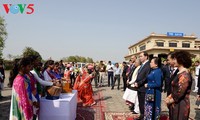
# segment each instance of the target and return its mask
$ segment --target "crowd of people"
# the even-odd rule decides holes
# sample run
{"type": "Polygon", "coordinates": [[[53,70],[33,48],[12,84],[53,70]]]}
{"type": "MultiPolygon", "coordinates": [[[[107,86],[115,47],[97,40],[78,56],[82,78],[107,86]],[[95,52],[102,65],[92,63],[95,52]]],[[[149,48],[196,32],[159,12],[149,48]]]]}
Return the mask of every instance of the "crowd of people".
{"type": "Polygon", "coordinates": [[[9,86],[12,87],[12,94],[10,112],[10,119],[15,119],[19,120],[23,119],[28,120],[37,120],[40,107],[40,98],[43,97],[50,100],[59,99],[59,95],[55,95],[51,93],[53,88],[63,87],[64,92],[72,92],[72,88],[78,91],[78,97],[82,102],[84,106],[91,106],[97,103],[93,100],[93,92],[91,82],[95,75],[94,69],[93,65],[89,64],[81,69],[76,68],[75,63],[68,63],[64,65],[61,60],[60,62],[55,62],[51,60],[46,61],[44,65],[43,65],[38,56],[33,55],[17,59],[13,69],[11,70],[9,80],[9,86]]]}
{"type": "MultiPolygon", "coordinates": [[[[178,51],[169,53],[167,59],[163,61],[163,65],[160,58],[156,57],[151,58],[151,61],[148,57],[148,54],[145,52],[140,53],[138,60],[136,56],[132,56],[129,62],[129,67],[127,68],[124,62],[124,71],[123,72],[126,83],[124,83],[127,87],[123,96],[132,113],[138,115],[137,119],[152,120],[156,120],[160,118],[161,106],[161,93],[166,91],[167,95],[164,101],[169,110],[169,120],[188,120],[190,112],[190,101],[189,97],[191,90],[193,77],[191,72],[189,68],[192,66],[191,54],[186,51],[178,51]]],[[[200,98],[200,89],[197,88],[200,86],[199,76],[200,72],[200,66],[199,61],[195,61],[195,88],[192,92],[197,92],[198,90],[197,97],[198,101],[200,98]]]]}
{"type": "MultiPolygon", "coordinates": [[[[14,60],[14,66],[10,73],[8,86],[12,87],[12,96],[10,116],[11,119],[26,119],[28,120],[37,119],[38,115],[40,98],[45,97],[52,100],[60,98],[57,96],[50,96],[47,89],[53,86],[61,86],[63,80],[68,84],[67,92],[71,91],[73,89],[78,91],[78,100],[82,100],[83,106],[92,106],[96,104],[93,95],[92,81],[94,81],[94,88],[109,86],[112,91],[117,86],[117,90],[120,90],[120,81],[123,80],[123,89],[124,93],[123,98],[133,114],[137,116],[135,119],[156,120],[160,118],[161,108],[161,93],[166,91],[167,95],[164,101],[169,110],[169,120],[186,120],[189,118],[190,110],[190,101],[189,97],[191,90],[193,77],[189,68],[192,66],[191,54],[186,51],[178,51],[169,53],[167,59],[162,62],[160,58],[156,57],[150,59],[147,52],[141,52],[138,58],[133,55],[129,61],[129,63],[125,62],[121,64],[117,63],[113,63],[109,60],[107,64],[101,60],[99,64],[94,63],[90,63],[79,69],[76,63],[68,63],[64,64],[62,60],[59,63],[52,60],[48,60],[43,64],[39,58],[40,57],[34,55],[14,60]],[[105,84],[106,75],[108,80],[105,84]],[[117,80],[117,85],[115,84],[117,80]]],[[[195,88],[192,92],[197,92],[197,100],[200,100],[200,65],[199,61],[195,61],[195,88]]],[[[3,67],[3,64],[0,63],[0,71],[1,89],[5,78],[3,67]]],[[[200,104],[198,104],[198,108],[200,109],[200,104]]]]}

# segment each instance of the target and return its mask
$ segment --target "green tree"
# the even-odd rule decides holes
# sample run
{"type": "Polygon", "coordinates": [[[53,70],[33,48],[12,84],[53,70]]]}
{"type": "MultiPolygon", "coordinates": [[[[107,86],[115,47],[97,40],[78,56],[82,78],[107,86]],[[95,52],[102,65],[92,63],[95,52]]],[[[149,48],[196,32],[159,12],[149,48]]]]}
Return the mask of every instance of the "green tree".
{"type": "Polygon", "coordinates": [[[70,56],[62,59],[63,61],[68,62],[79,62],[88,63],[92,63],[93,61],[93,59],[88,57],[86,59],[86,57],[75,55],[77,56],[70,56]]]}
{"type": "Polygon", "coordinates": [[[7,37],[6,26],[4,18],[0,16],[0,58],[2,58],[3,52],[2,53],[4,46],[5,48],[5,41],[7,37]]]}
{"type": "Polygon", "coordinates": [[[79,61],[77,62],[81,62],[86,63],[87,61],[88,60],[84,57],[80,57],[79,61]]]}
{"type": "Polygon", "coordinates": [[[67,57],[66,61],[71,62],[77,62],[77,60],[75,56],[70,56],[68,57],[67,57]]]}
{"type": "Polygon", "coordinates": [[[87,63],[93,63],[93,59],[89,57],[87,57],[87,61],[86,59],[87,63]]]}
{"type": "Polygon", "coordinates": [[[22,57],[23,56],[24,57],[32,55],[36,55],[39,56],[39,59],[42,60],[42,58],[40,54],[38,54],[40,53],[34,50],[34,49],[30,47],[26,47],[23,51],[22,57]]]}

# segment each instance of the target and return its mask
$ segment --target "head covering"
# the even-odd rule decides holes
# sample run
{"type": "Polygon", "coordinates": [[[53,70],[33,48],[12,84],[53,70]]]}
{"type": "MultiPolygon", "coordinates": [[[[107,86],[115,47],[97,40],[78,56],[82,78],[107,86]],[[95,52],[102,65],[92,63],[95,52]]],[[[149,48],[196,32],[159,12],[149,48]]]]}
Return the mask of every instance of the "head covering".
{"type": "Polygon", "coordinates": [[[67,64],[67,67],[71,67],[71,65],[69,64],[67,64]]]}
{"type": "Polygon", "coordinates": [[[94,67],[94,66],[90,64],[90,66],[89,64],[87,68],[89,69],[93,69],[94,67]]]}

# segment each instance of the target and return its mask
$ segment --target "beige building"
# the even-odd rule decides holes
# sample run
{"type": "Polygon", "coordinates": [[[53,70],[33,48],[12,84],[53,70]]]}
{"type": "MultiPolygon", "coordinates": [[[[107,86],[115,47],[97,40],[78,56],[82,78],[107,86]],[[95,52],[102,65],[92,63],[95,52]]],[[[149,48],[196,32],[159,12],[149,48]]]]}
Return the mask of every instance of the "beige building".
{"type": "Polygon", "coordinates": [[[200,39],[199,41],[195,35],[192,35],[194,34],[188,36],[183,34],[184,33],[175,33],[169,32],[166,34],[160,34],[152,33],[148,36],[142,40],[132,45],[128,48],[129,50],[128,56],[127,54],[124,59],[128,61],[132,55],[134,55],[139,56],[139,55],[142,51],[146,51],[150,56],[151,57],[156,56],[166,58],[168,53],[173,51],[182,50],[186,50],[190,52],[193,55],[197,57],[200,57],[200,39]]]}

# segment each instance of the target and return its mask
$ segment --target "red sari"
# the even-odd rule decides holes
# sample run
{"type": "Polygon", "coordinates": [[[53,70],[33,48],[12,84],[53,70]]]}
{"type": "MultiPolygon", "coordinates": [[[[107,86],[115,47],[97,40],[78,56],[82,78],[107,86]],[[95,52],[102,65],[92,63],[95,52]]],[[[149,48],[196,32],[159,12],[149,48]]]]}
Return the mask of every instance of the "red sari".
{"type": "Polygon", "coordinates": [[[74,85],[74,90],[75,88],[78,92],[78,99],[81,99],[83,103],[84,106],[90,106],[94,104],[95,102],[92,96],[93,96],[93,92],[91,83],[91,79],[94,78],[87,73],[84,73],[81,78],[79,74],[79,76],[77,76],[76,81],[74,85]]]}

